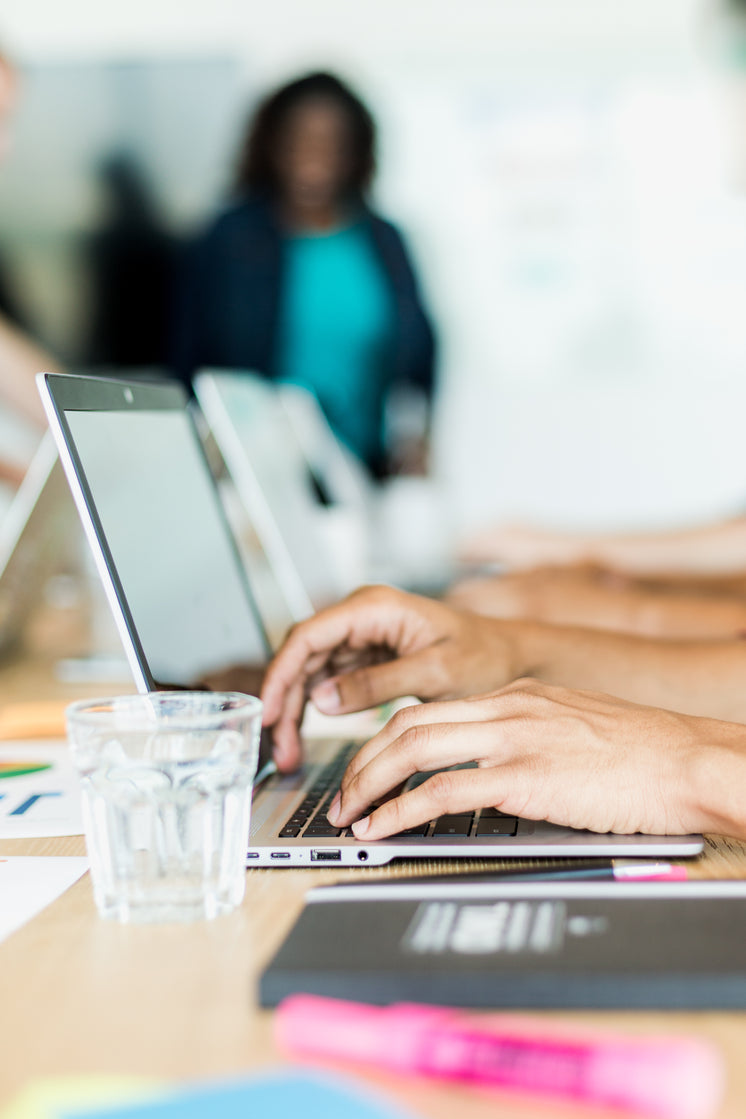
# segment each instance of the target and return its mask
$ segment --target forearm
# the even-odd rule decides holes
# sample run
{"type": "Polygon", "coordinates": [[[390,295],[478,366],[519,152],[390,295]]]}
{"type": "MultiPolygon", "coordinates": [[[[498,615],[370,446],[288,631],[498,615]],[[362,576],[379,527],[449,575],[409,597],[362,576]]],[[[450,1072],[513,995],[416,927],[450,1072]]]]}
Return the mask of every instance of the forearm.
{"type": "Polygon", "coordinates": [[[520,615],[556,625],[585,627],[657,638],[705,640],[737,637],[746,630],[746,597],[663,591],[632,584],[618,587],[592,581],[574,586],[568,580],[567,585],[549,583],[538,591],[533,604],[530,597],[520,615]]]}
{"type": "Polygon", "coordinates": [[[597,690],[639,703],[691,714],[746,723],[746,643],[738,640],[706,641],[656,640],[640,636],[526,622],[501,622],[515,650],[513,665],[516,676],[525,675],[567,687],[597,690]]]}
{"type": "Polygon", "coordinates": [[[722,522],[676,531],[635,535],[614,535],[589,538],[579,543],[579,557],[632,573],[651,574],[668,572],[690,574],[715,574],[740,570],[746,566],[746,518],[739,517],[722,522]]]}
{"type": "MultiPolygon", "coordinates": [[[[645,636],[670,639],[701,640],[734,639],[746,632],[746,599],[739,596],[720,596],[692,593],[665,593],[634,588],[629,591],[629,611],[622,615],[620,630],[645,636]],[[629,617],[629,624],[624,624],[624,616],[629,617]]],[[[605,628],[615,628],[612,623],[605,628]]]]}
{"type": "Polygon", "coordinates": [[[710,593],[652,586],[633,579],[622,579],[596,569],[574,568],[550,568],[464,583],[454,588],[447,598],[453,605],[488,616],[507,618],[525,618],[561,626],[576,626],[663,638],[705,639],[734,638],[746,630],[746,595],[710,593]]]}
{"type": "Polygon", "coordinates": [[[740,569],[726,574],[702,574],[696,575],[678,572],[671,572],[635,577],[635,583],[641,588],[671,595],[690,594],[706,597],[721,597],[726,595],[746,599],[746,558],[740,569]]]}
{"type": "Polygon", "coordinates": [[[698,749],[690,751],[682,777],[693,803],[697,830],[746,840],[746,734],[743,726],[735,723],[708,719],[697,720],[698,749]]]}
{"type": "Polygon", "coordinates": [[[37,372],[60,367],[47,353],[0,316],[0,398],[32,423],[40,427],[45,423],[44,413],[34,379],[37,372]]]}

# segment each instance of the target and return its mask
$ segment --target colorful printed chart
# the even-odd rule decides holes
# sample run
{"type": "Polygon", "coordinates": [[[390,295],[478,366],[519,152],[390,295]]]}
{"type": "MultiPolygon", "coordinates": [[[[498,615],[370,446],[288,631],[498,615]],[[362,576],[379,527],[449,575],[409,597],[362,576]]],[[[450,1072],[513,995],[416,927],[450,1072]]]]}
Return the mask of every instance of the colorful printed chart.
{"type": "Polygon", "coordinates": [[[7,778],[11,778],[41,772],[52,768],[52,763],[37,763],[17,761],[4,761],[0,763],[0,780],[7,778]]]}
{"type": "Polygon", "coordinates": [[[0,838],[27,838],[83,834],[79,781],[66,742],[45,740],[40,742],[19,741],[0,743],[0,838]]]}

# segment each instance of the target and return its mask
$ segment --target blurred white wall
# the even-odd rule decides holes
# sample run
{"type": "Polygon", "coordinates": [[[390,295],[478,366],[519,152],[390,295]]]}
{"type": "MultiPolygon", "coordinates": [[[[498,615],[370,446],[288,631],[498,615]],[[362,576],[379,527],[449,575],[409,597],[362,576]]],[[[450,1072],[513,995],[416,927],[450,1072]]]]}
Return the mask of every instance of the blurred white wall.
{"type": "Polygon", "coordinates": [[[700,0],[318,0],[133,0],[117,5],[84,0],[4,0],[0,33],[16,56],[35,63],[222,55],[236,60],[241,90],[248,96],[309,66],[337,68],[357,85],[378,114],[383,139],[378,199],[409,234],[439,326],[443,361],[435,463],[457,527],[502,515],[577,524],[672,524],[746,505],[746,453],[741,432],[746,404],[746,200],[737,190],[722,84],[708,59],[708,4],[700,0]]]}

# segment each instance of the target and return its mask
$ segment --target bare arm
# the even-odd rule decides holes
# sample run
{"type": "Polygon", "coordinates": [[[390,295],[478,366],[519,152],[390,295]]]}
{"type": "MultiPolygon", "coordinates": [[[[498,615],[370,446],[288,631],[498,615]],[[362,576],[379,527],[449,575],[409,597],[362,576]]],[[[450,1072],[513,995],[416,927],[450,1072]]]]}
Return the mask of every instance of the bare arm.
{"type": "Polygon", "coordinates": [[[592,562],[631,573],[648,574],[675,572],[683,574],[723,574],[746,569],[746,517],[737,517],[726,521],[667,532],[632,534],[587,534],[536,529],[526,526],[496,526],[473,536],[461,549],[465,557],[473,561],[500,561],[518,568],[557,563],[592,562]]]}
{"type": "Polygon", "coordinates": [[[746,593],[717,593],[715,586],[709,592],[689,590],[685,587],[656,587],[597,568],[572,566],[547,568],[471,580],[453,587],[445,599],[452,605],[494,617],[527,618],[559,625],[574,625],[654,637],[694,639],[735,638],[746,630],[746,593]]]}
{"type": "Polygon", "coordinates": [[[298,728],[308,694],[322,711],[333,714],[365,709],[391,699],[412,694],[427,700],[461,698],[486,692],[528,675],[551,684],[594,689],[640,703],[688,713],[746,722],[746,642],[731,640],[703,642],[654,640],[637,636],[522,621],[489,619],[387,587],[366,588],[296,627],[268,669],[263,690],[265,724],[273,727],[278,765],[291,770],[301,758],[298,728]]]}
{"type": "Polygon", "coordinates": [[[573,688],[581,687],[609,693],[631,701],[685,713],[746,723],[746,641],[728,639],[709,641],[659,640],[630,635],[526,622],[501,623],[514,627],[512,637],[522,675],[530,675],[546,682],[573,688]]]}

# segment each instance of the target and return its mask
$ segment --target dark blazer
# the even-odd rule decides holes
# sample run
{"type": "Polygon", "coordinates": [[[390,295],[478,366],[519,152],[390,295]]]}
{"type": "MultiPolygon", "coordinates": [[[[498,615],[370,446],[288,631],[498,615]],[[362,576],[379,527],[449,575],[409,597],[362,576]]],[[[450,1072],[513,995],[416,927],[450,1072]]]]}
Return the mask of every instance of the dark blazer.
{"type": "MultiPolygon", "coordinates": [[[[277,376],[278,326],[284,271],[283,235],[269,204],[259,200],[239,202],[223,213],[187,250],[178,287],[172,341],[172,371],[188,385],[193,372],[204,366],[251,370],[273,378],[277,376]]],[[[405,383],[422,389],[430,398],[433,390],[435,346],[433,333],[403,241],[394,226],[365,209],[364,222],[375,251],[390,282],[396,310],[394,343],[387,385],[405,383]]]]}

